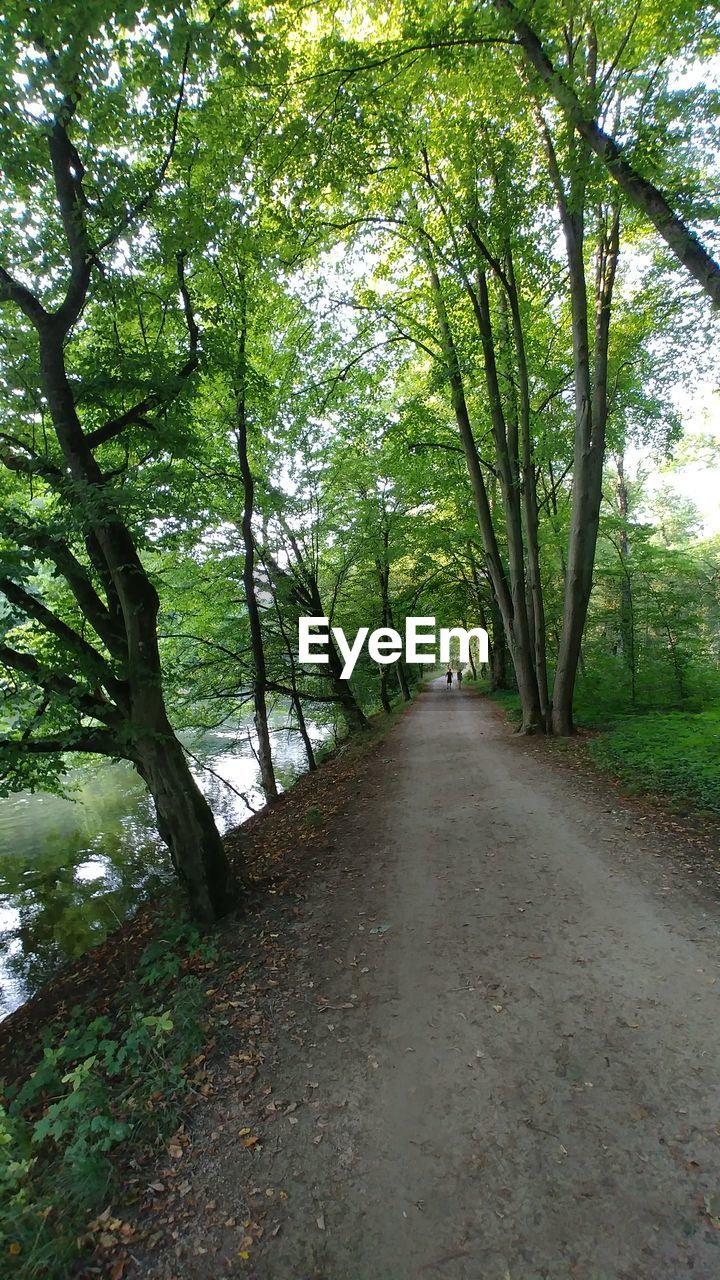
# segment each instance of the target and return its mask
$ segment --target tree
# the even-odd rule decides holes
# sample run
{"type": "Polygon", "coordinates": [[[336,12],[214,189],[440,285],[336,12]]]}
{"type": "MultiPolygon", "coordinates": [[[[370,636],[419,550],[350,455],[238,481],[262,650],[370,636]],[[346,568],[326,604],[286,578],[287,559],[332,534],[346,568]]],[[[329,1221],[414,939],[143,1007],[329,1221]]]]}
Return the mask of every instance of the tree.
{"type": "MultiPolygon", "coordinates": [[[[677,213],[659,188],[640,173],[627,157],[625,148],[601,126],[591,110],[584,105],[574,88],[556,69],[536,33],[512,0],[495,0],[495,5],[500,15],[513,29],[530,66],[558,103],[571,125],[599,158],[627,197],[649,220],[666,242],[674,255],[701,285],[716,307],[720,307],[720,265],[705,248],[695,233],[677,213]]],[[[630,39],[637,16],[637,10],[628,19],[628,26],[621,43],[623,53],[630,39]]],[[[674,28],[667,7],[663,5],[663,18],[668,29],[674,28]]],[[[596,103],[600,86],[594,84],[591,102],[596,103]]],[[[707,33],[702,29],[703,36],[707,41],[707,33]]]]}
{"type": "Polygon", "coordinates": [[[166,711],[157,630],[159,594],[141,556],[150,505],[139,514],[140,494],[131,485],[140,447],[149,440],[149,457],[163,455],[163,418],[178,408],[200,362],[200,338],[187,277],[188,254],[169,219],[147,221],[176,148],[190,54],[189,39],[180,24],[169,27],[179,62],[171,61],[175,94],[168,95],[170,72],[145,46],[140,31],[122,38],[110,14],[93,10],[58,33],[47,19],[27,17],[16,29],[17,69],[23,97],[16,104],[19,138],[5,199],[33,197],[32,220],[6,225],[0,296],[11,318],[4,342],[13,397],[4,416],[2,462],[13,483],[4,487],[1,589],[10,608],[0,657],[4,685],[17,707],[14,730],[1,743],[11,787],[38,780],[37,765],[23,772],[26,761],[51,760],[56,775],[68,751],[130,759],[153,793],[159,826],[198,919],[208,924],[229,907],[234,895],[230,868],[214,819],[192,776],[166,711]],[[129,117],[144,147],[139,165],[118,163],[118,131],[130,127],[111,107],[113,90],[98,87],[114,57],[123,67],[129,117]],[[124,264],[132,234],[138,247],[159,242],[160,253],[145,247],[147,290],[124,264]],[[150,131],[162,125],[169,140],[160,166],[146,186],[150,131]],[[152,123],[130,107],[130,90],[150,73],[152,123]],[[147,345],[150,325],[161,342],[166,323],[170,332],[160,356],[147,345]],[[185,326],[185,351],[181,346],[179,320],[185,326]],[[148,303],[157,285],[160,305],[148,303]]]}

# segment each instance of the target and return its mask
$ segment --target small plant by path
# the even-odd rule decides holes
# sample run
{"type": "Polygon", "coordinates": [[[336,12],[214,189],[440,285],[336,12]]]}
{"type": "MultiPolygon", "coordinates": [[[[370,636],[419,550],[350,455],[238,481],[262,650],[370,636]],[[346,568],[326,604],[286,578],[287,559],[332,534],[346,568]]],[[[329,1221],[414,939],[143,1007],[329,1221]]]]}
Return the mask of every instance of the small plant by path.
{"type": "Polygon", "coordinates": [[[46,1029],[40,1062],[25,1080],[4,1086],[0,1111],[0,1251],[3,1257],[2,1275],[19,1278],[62,1275],[90,1229],[93,1212],[97,1212],[96,1231],[107,1233],[124,1225],[102,1217],[102,1208],[121,1178],[122,1161],[117,1158],[127,1145],[149,1149],[174,1132],[186,1094],[202,1083],[203,1014],[208,1002],[200,975],[217,961],[216,944],[187,923],[164,921],[160,936],[144,950],[133,981],[125,988],[111,1015],[76,1006],[65,1025],[46,1029]]]}

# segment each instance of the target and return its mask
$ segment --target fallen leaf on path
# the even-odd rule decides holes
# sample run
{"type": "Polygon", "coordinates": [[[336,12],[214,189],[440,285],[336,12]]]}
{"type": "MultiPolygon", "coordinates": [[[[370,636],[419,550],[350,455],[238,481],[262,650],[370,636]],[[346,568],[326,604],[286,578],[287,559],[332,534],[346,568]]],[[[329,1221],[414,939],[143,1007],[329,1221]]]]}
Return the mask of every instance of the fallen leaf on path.
{"type": "Polygon", "coordinates": [[[710,1225],[715,1229],[720,1230],[720,1197],[716,1196],[705,1196],[704,1203],[705,1212],[710,1225]]]}

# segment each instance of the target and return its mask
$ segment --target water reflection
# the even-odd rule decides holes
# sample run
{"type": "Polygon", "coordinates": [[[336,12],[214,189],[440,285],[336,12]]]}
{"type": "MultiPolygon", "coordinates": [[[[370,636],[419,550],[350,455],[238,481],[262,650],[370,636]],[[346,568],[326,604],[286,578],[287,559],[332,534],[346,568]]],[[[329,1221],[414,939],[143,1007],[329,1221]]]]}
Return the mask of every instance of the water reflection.
{"type": "MultiPolygon", "coordinates": [[[[9,1013],[46,982],[64,964],[97,943],[146,896],[170,877],[168,852],[157,835],[153,806],[141,780],[130,765],[107,763],[74,772],[72,800],[44,794],[20,794],[0,801],[0,1018],[9,1013]]],[[[190,765],[212,808],[222,832],[239,823],[262,803],[257,764],[245,725],[200,736],[184,735],[185,744],[198,760],[190,765]]],[[[287,786],[305,767],[305,755],[297,733],[277,729],[272,735],[279,786],[287,786]]],[[[313,724],[310,729],[314,742],[323,740],[323,726],[313,724]]]]}

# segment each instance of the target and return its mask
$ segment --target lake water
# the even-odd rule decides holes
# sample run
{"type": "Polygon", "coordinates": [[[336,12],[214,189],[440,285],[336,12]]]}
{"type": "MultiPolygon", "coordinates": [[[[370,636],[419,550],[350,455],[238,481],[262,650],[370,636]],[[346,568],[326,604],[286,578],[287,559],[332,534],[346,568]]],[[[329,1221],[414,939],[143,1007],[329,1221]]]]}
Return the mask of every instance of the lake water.
{"type": "MultiPolygon", "coordinates": [[[[156,832],[154,806],[141,780],[129,763],[100,763],[72,773],[72,800],[45,794],[22,793],[0,800],[0,1018],[4,1017],[47,982],[62,966],[97,943],[172,873],[167,849],[156,832]]],[[[252,811],[237,792],[243,793],[255,809],[263,805],[258,768],[245,725],[237,729],[181,737],[200,763],[190,762],[194,775],[210,803],[222,833],[242,822],[252,811]]],[[[286,786],[307,767],[304,749],[298,733],[281,729],[272,731],[273,751],[279,786],[286,786]]],[[[319,743],[328,731],[320,725],[308,725],[313,742],[319,743]]]]}

